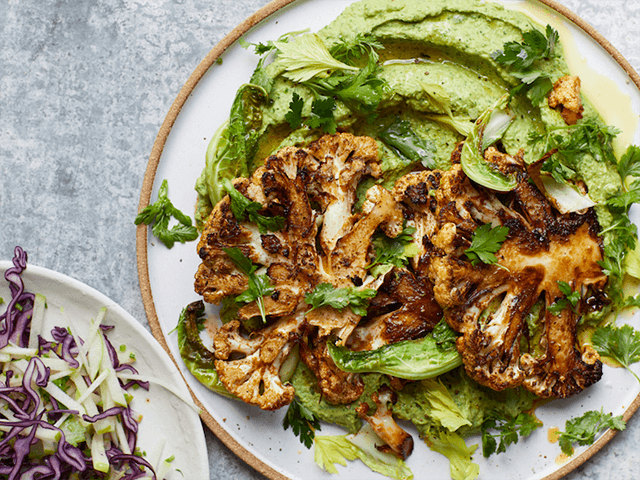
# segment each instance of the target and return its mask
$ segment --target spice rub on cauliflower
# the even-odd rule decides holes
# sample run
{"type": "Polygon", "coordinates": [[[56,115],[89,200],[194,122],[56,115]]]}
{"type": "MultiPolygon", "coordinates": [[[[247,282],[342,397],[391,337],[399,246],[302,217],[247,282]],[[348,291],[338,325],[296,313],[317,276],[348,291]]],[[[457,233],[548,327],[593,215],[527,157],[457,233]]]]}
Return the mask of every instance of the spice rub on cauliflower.
{"type": "MultiPolygon", "coordinates": [[[[235,216],[231,196],[225,196],[213,209],[200,238],[198,252],[202,262],[196,275],[195,289],[207,302],[217,304],[226,298],[240,296],[250,285],[252,276],[240,270],[229,254],[230,249],[238,249],[260,272],[264,271],[271,287],[269,295],[249,301],[238,309],[236,319],[221,327],[214,336],[215,367],[221,381],[229,391],[247,402],[268,410],[276,409],[292,402],[293,387],[283,384],[279,376],[280,367],[295,344],[303,343],[300,356],[316,375],[324,396],[336,403],[350,403],[363,392],[358,377],[338,370],[326,352],[326,342],[329,337],[338,344],[344,344],[358,325],[363,314],[355,309],[325,305],[311,309],[305,300],[306,295],[327,284],[332,289],[366,292],[370,298],[384,282],[385,276],[372,277],[366,270],[371,261],[371,237],[380,229],[391,238],[403,232],[403,210],[387,189],[377,186],[370,189],[360,212],[353,212],[357,186],[363,176],[380,177],[377,143],[372,139],[345,134],[325,135],[305,148],[287,147],[270,157],[249,178],[234,179],[233,188],[247,199],[262,206],[260,214],[271,218],[279,216],[285,220],[280,231],[262,231],[250,220],[240,221],[235,216]],[[242,322],[260,316],[262,307],[265,323],[250,335],[245,330],[242,322]]],[[[419,335],[426,329],[413,326],[419,335]]]]}
{"type": "Polygon", "coordinates": [[[602,365],[595,350],[590,345],[580,345],[577,338],[577,326],[581,314],[589,310],[602,308],[605,298],[603,290],[607,280],[598,262],[602,261],[602,247],[597,220],[592,209],[582,213],[559,214],[532,183],[522,160],[516,170],[517,186],[512,192],[498,196],[495,192],[472,183],[459,165],[458,149],[453,155],[453,167],[448,171],[426,171],[407,175],[396,184],[394,197],[415,213],[414,221],[420,224],[418,231],[423,232],[422,243],[428,246],[419,258],[414,259],[415,271],[433,281],[436,301],[444,308],[446,322],[460,334],[457,343],[467,374],[481,384],[498,391],[521,385],[540,397],[568,397],[597,382],[602,374],[602,365]],[[471,245],[473,234],[485,224],[508,227],[508,235],[496,254],[497,264],[473,263],[465,253],[471,245]],[[564,308],[554,308],[565,296],[560,285],[566,285],[581,298],[575,305],[564,308]]]}
{"type": "Polygon", "coordinates": [[[604,291],[607,279],[598,263],[603,260],[599,226],[593,209],[561,214],[538,189],[530,177],[522,155],[506,156],[491,146],[493,162],[504,162],[504,171],[516,177],[516,187],[508,193],[498,193],[470,181],[460,164],[461,145],[454,150],[450,170],[421,170],[401,177],[391,192],[376,184],[368,190],[360,212],[354,211],[357,185],[364,176],[381,177],[375,140],[345,133],[323,136],[305,148],[286,147],[271,157],[248,178],[236,178],[232,188],[248,202],[255,202],[264,218],[282,218],[281,227],[268,232],[247,218],[238,220],[231,194],[223,198],[212,211],[197,247],[202,262],[196,275],[195,290],[212,304],[229,297],[242,300],[234,320],[221,327],[214,336],[215,367],[225,388],[248,403],[270,410],[289,404],[295,396],[294,388],[282,382],[279,370],[294,347],[299,344],[300,358],[314,373],[325,400],[337,404],[358,400],[364,388],[359,375],[343,371],[335,364],[327,347],[329,342],[356,351],[376,350],[386,345],[426,336],[442,317],[459,336],[456,345],[469,377],[495,390],[523,386],[541,398],[568,397],[599,381],[603,367],[594,349],[578,342],[577,327],[581,314],[602,308],[606,302],[604,291]],[[404,266],[395,265],[374,277],[369,270],[375,259],[375,234],[391,239],[403,234],[408,226],[417,252],[404,266]],[[490,227],[507,229],[494,263],[475,262],[468,252],[478,231],[490,227]],[[319,291],[332,292],[338,289],[366,294],[365,308],[347,307],[348,303],[313,303],[308,296],[319,291]],[[246,297],[244,292],[258,281],[255,271],[269,287],[258,297],[246,297]],[[253,266],[241,269],[229,250],[234,248],[253,266]],[[580,298],[566,308],[560,308],[568,288],[580,298]],[[253,320],[253,330],[250,334],[245,323],[253,320]]]}

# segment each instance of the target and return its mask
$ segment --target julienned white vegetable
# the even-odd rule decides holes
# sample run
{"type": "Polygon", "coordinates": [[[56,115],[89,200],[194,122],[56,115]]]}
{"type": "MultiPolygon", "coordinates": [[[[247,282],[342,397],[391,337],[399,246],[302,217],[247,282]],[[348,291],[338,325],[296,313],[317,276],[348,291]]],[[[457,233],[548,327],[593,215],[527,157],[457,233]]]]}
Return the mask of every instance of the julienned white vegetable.
{"type": "Polygon", "coordinates": [[[0,478],[11,480],[26,478],[100,478],[121,480],[172,478],[171,458],[163,458],[164,441],[160,440],[159,457],[151,464],[137,452],[137,430],[141,416],[131,410],[129,403],[133,397],[126,390],[136,386],[148,389],[148,383],[130,364],[136,356],[126,349],[119,354],[110,342],[106,332],[112,328],[101,325],[108,310],[102,308],[91,324],[85,343],[77,334],[72,325],[54,328],[45,333],[46,298],[26,292],[20,275],[26,266],[26,253],[17,246],[14,266],[4,274],[11,284],[11,298],[6,310],[0,314],[8,338],[0,347],[0,446],[4,450],[0,460],[0,478]],[[136,376],[135,381],[122,376],[136,376]]]}

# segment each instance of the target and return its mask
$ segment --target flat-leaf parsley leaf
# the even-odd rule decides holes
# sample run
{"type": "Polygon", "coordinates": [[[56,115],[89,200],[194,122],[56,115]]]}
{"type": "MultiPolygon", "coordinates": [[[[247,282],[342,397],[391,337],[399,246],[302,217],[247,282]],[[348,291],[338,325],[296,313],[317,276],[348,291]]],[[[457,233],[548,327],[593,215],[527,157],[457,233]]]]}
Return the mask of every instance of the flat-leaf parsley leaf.
{"type": "Polygon", "coordinates": [[[509,228],[505,226],[499,226],[492,229],[491,224],[484,224],[476,229],[473,235],[471,246],[464,252],[471,261],[472,265],[475,266],[480,262],[487,264],[493,264],[498,261],[494,254],[498,251],[508,234],[509,228]]]}
{"type": "Polygon", "coordinates": [[[313,445],[316,430],[321,430],[319,419],[311,411],[295,398],[294,398],[288,408],[283,421],[283,427],[286,431],[291,425],[293,432],[308,449],[313,445]]]}
{"type": "Polygon", "coordinates": [[[144,208],[136,217],[134,223],[139,226],[142,223],[149,225],[153,222],[152,233],[168,248],[172,248],[176,240],[182,243],[194,240],[198,238],[198,233],[196,227],[192,226],[192,222],[190,217],[184,214],[174,206],[168,197],[168,182],[165,178],[162,183],[158,193],[158,198],[156,202],[144,208]],[[171,216],[180,222],[170,229],[168,227],[171,216]]]}
{"type": "Polygon", "coordinates": [[[329,283],[323,283],[316,286],[314,290],[305,295],[305,302],[313,307],[309,311],[315,310],[317,308],[327,305],[339,310],[349,306],[354,314],[362,317],[366,316],[369,299],[376,295],[376,290],[372,289],[365,289],[359,290],[353,287],[341,288],[337,288],[329,283]]]}

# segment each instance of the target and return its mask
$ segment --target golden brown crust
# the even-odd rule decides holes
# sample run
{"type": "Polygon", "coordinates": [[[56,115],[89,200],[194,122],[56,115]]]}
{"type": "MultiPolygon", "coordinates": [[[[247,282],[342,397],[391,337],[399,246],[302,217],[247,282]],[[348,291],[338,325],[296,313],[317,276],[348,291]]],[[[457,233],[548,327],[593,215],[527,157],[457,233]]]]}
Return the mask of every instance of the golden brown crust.
{"type": "Polygon", "coordinates": [[[554,83],[552,91],[548,94],[548,103],[550,108],[558,109],[567,125],[575,125],[579,119],[581,119],[584,108],[581,101],[580,92],[581,83],[579,77],[575,76],[563,76],[554,83]]]}

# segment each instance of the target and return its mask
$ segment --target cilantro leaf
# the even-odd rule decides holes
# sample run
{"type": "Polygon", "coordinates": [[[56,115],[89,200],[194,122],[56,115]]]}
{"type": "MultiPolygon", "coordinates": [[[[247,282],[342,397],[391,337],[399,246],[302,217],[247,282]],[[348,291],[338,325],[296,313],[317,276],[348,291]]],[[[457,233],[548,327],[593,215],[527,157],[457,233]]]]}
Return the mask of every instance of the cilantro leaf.
{"type": "Polygon", "coordinates": [[[243,222],[246,218],[257,225],[261,234],[271,231],[281,231],[285,224],[285,218],[280,216],[269,217],[259,214],[258,211],[264,208],[260,203],[251,200],[247,198],[237,190],[229,179],[223,179],[223,186],[229,195],[231,211],[238,222],[243,222]]]}
{"type": "Polygon", "coordinates": [[[194,240],[198,238],[198,233],[196,227],[192,226],[192,222],[190,217],[184,214],[173,205],[168,197],[168,181],[164,179],[159,190],[157,201],[153,204],[149,205],[139,212],[134,221],[137,226],[143,223],[146,225],[153,223],[152,232],[167,248],[172,248],[176,241],[183,243],[194,240]],[[169,229],[169,223],[172,216],[180,223],[169,229]]]}
{"type": "Polygon", "coordinates": [[[315,78],[303,83],[313,91],[317,98],[329,97],[338,99],[345,103],[352,109],[369,115],[375,111],[382,98],[387,83],[377,75],[378,69],[378,54],[370,47],[367,63],[362,69],[356,69],[356,72],[348,71],[337,71],[326,78],[315,78]]]}
{"type": "Polygon", "coordinates": [[[295,398],[294,398],[288,408],[283,421],[283,427],[286,431],[291,425],[294,435],[299,437],[301,442],[309,449],[313,444],[316,430],[321,430],[319,419],[311,411],[295,398]]]}
{"type": "Polygon", "coordinates": [[[366,289],[358,290],[354,287],[338,288],[329,283],[323,283],[316,286],[314,290],[305,295],[305,302],[312,307],[309,312],[323,306],[327,305],[339,310],[349,306],[354,314],[362,317],[366,316],[369,300],[376,295],[376,290],[372,289],[366,289]]]}
{"type": "Polygon", "coordinates": [[[302,110],[304,105],[304,101],[300,95],[295,91],[292,96],[292,99],[289,105],[289,111],[285,115],[285,119],[293,130],[298,129],[302,124],[302,110]]]}
{"type": "Polygon", "coordinates": [[[634,145],[630,145],[617,163],[617,169],[623,181],[628,176],[640,177],[640,147],[634,145]]]}
{"type": "Polygon", "coordinates": [[[307,123],[312,128],[321,128],[326,133],[336,133],[337,127],[333,114],[336,104],[335,99],[328,97],[322,97],[315,100],[312,105],[311,117],[309,119],[307,123]]]}
{"type": "Polygon", "coordinates": [[[593,334],[591,340],[594,348],[600,355],[611,358],[623,366],[636,377],[640,383],[640,378],[629,368],[631,364],[640,361],[640,331],[635,330],[631,325],[625,324],[620,327],[616,327],[612,325],[608,325],[598,328],[593,334]]]}
{"type": "Polygon", "coordinates": [[[267,275],[256,275],[255,272],[258,268],[248,257],[247,258],[237,246],[230,248],[223,248],[223,250],[231,259],[239,270],[243,273],[248,276],[248,286],[247,290],[235,298],[235,302],[245,303],[249,303],[255,300],[259,309],[263,322],[266,323],[266,314],[263,297],[270,295],[274,292],[274,288],[270,284],[269,279],[267,275]]]}
{"type": "Polygon", "coordinates": [[[335,58],[346,63],[353,64],[355,60],[360,59],[363,55],[367,54],[371,51],[384,48],[384,46],[373,37],[371,35],[358,32],[351,40],[345,40],[344,38],[340,38],[340,42],[333,45],[330,50],[331,55],[335,58]]]}
{"type": "Polygon", "coordinates": [[[539,104],[553,87],[550,77],[534,66],[537,61],[553,57],[555,48],[559,37],[558,32],[548,24],[544,33],[534,29],[523,33],[523,43],[508,42],[503,45],[503,50],[493,52],[491,56],[497,63],[508,68],[515,77],[520,78],[522,83],[511,91],[512,96],[518,92],[523,90],[527,92],[533,105],[539,104]]]}
{"type": "Polygon", "coordinates": [[[588,411],[580,417],[566,421],[565,432],[559,432],[559,444],[563,452],[569,456],[573,454],[573,444],[578,442],[578,445],[589,445],[593,443],[597,434],[602,430],[608,428],[618,430],[625,430],[626,424],[621,415],[614,418],[611,413],[605,414],[601,411],[588,411]]]}
{"type": "Polygon", "coordinates": [[[508,234],[509,228],[505,226],[499,226],[492,229],[490,224],[484,224],[476,229],[473,235],[471,246],[465,252],[474,267],[480,262],[487,264],[493,264],[498,261],[494,254],[498,251],[508,234]]]}
{"type": "Polygon", "coordinates": [[[495,417],[491,417],[484,421],[482,425],[482,446],[483,456],[487,458],[494,453],[500,453],[505,452],[507,447],[512,444],[517,443],[520,437],[526,437],[543,424],[533,415],[523,412],[515,417],[499,419],[495,417]],[[496,434],[491,433],[490,430],[498,430],[496,434]]]}

